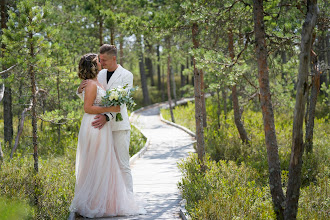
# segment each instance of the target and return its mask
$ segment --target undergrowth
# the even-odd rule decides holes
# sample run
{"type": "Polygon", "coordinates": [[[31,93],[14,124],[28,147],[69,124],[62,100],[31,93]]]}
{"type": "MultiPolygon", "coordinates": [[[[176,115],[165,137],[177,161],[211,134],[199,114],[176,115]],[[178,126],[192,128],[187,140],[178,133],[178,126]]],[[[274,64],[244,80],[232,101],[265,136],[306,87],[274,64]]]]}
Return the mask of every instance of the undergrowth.
{"type": "MultiPolygon", "coordinates": [[[[182,181],[178,184],[187,202],[187,210],[193,219],[275,219],[268,185],[268,167],[262,116],[261,112],[256,112],[254,108],[247,106],[242,115],[242,120],[251,142],[251,146],[242,144],[234,120],[233,111],[229,111],[225,116],[223,112],[218,116],[217,106],[212,103],[212,97],[206,101],[207,121],[207,126],[204,130],[206,157],[207,168],[205,173],[201,172],[196,156],[192,155],[179,165],[183,175],[182,181]]],[[[327,133],[330,129],[329,120],[329,114],[323,114],[321,118],[315,118],[313,153],[303,155],[302,184],[299,205],[298,219],[330,219],[330,210],[329,189],[330,183],[329,179],[330,137],[327,133]]],[[[288,111],[275,111],[275,123],[282,174],[282,179],[284,192],[287,181],[288,169],[290,159],[293,112],[288,111]]],[[[176,106],[174,110],[175,122],[195,132],[194,106],[193,102],[186,105],[176,106]]],[[[161,109],[162,116],[167,120],[171,120],[169,110],[161,109]]]]}

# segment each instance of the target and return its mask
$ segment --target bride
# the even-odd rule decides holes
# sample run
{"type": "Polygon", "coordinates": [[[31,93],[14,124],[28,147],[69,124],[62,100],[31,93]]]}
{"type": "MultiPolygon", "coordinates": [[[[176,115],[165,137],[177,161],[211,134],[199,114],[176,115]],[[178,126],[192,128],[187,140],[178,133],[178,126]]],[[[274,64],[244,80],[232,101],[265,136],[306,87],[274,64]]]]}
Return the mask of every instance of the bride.
{"type": "Polygon", "coordinates": [[[132,193],[127,190],[118,164],[114,149],[110,122],[106,123],[102,129],[94,128],[91,124],[94,120],[96,114],[107,112],[120,112],[120,106],[102,107],[101,102],[102,97],[107,93],[97,79],[98,70],[100,67],[96,54],[86,54],[81,59],[79,63],[79,70],[78,74],[79,78],[84,80],[88,79],[88,82],[83,93],[84,99],[84,109],[85,113],[82,120],[78,137],[78,143],[76,157],[76,180],[74,198],[70,207],[70,211],[78,213],[83,216],[91,218],[96,217],[101,217],[123,215],[143,214],[144,210],[138,206],[132,193]]]}

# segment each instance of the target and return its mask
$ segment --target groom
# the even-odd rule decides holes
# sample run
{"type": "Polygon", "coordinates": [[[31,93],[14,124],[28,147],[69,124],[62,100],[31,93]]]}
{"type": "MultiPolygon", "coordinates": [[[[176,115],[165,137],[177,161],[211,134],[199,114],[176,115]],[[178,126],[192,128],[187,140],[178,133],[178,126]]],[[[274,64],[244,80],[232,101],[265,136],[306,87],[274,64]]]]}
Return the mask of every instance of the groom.
{"type": "MultiPolygon", "coordinates": [[[[117,158],[125,183],[126,187],[129,192],[133,193],[133,184],[130,166],[129,161],[130,157],[129,155],[130,133],[130,125],[126,105],[121,105],[120,112],[122,115],[123,121],[115,121],[115,113],[100,114],[95,117],[95,121],[92,122],[92,126],[100,129],[107,123],[111,123],[113,140],[114,140],[114,145],[117,158]]],[[[124,87],[126,84],[128,89],[133,88],[133,74],[127,70],[117,63],[117,48],[113,45],[105,44],[100,47],[99,53],[99,59],[103,69],[99,72],[98,76],[98,80],[103,86],[107,90],[115,88],[119,86],[124,87]]],[[[78,96],[82,97],[81,95],[82,91],[86,85],[86,81],[83,81],[80,85],[78,89],[78,96]]]]}

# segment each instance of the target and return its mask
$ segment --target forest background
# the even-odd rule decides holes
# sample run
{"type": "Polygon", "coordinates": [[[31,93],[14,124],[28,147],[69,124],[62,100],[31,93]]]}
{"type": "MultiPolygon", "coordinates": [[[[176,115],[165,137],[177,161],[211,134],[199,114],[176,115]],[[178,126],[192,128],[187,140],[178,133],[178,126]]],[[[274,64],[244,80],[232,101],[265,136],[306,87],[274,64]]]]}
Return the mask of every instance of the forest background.
{"type": "MultiPolygon", "coordinates": [[[[86,1],[70,0],[55,0],[47,1],[35,0],[13,1],[1,0],[1,93],[0,138],[1,142],[0,155],[0,214],[9,218],[63,219],[68,216],[68,208],[73,197],[75,151],[80,122],[83,112],[82,101],[74,94],[80,82],[77,76],[78,61],[83,54],[91,52],[97,53],[100,45],[107,43],[116,45],[118,49],[118,62],[134,74],[134,84],[141,88],[134,95],[137,108],[159,102],[169,101],[171,110],[162,112],[168,119],[182,124],[196,132],[196,154],[180,164],[184,176],[178,186],[187,200],[187,210],[193,219],[213,219],[224,218],[293,219],[297,214],[300,219],[329,219],[329,107],[330,83],[329,6],[328,1],[297,1],[276,0],[272,1],[230,0],[226,1],[128,0],[90,0],[86,1]],[[182,97],[195,97],[195,103],[182,107],[174,107],[177,100],[182,97]],[[205,101],[205,93],[212,96],[205,101]]],[[[133,128],[132,140],[132,155],[144,142],[142,135],[133,128]]]]}

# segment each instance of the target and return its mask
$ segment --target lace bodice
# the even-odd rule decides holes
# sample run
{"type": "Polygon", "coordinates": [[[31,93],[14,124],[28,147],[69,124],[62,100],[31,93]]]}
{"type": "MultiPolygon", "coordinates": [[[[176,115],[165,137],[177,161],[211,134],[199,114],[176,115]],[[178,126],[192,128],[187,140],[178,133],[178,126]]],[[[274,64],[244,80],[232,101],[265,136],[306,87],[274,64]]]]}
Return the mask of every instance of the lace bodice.
{"type": "MultiPolygon", "coordinates": [[[[96,97],[93,104],[95,106],[102,106],[102,97],[106,95],[106,91],[101,87],[97,85],[97,92],[96,97]]],[[[83,99],[85,95],[85,90],[83,90],[83,99]]]]}

